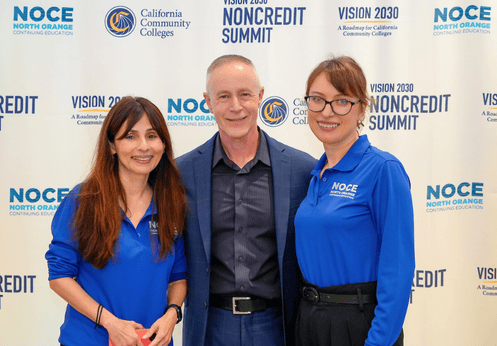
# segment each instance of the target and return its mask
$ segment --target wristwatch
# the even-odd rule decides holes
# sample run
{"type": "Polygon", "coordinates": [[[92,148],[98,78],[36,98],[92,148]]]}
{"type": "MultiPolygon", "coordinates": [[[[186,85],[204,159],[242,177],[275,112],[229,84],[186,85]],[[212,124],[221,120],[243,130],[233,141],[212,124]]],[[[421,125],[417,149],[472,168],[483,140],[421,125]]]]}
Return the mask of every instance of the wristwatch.
{"type": "Polygon", "coordinates": [[[181,320],[182,322],[182,314],[181,307],[175,304],[171,304],[166,307],[165,314],[170,308],[174,308],[176,310],[177,314],[177,320],[176,324],[178,324],[181,320]]]}

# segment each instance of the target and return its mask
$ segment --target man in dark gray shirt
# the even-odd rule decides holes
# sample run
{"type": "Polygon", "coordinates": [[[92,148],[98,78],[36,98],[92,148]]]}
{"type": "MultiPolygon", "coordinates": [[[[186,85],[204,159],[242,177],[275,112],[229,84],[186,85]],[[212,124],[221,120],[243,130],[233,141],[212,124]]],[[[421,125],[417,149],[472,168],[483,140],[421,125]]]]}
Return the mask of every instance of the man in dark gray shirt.
{"type": "MultiPolygon", "coordinates": [[[[272,179],[271,165],[265,136],[260,136],[260,141],[256,156],[241,169],[228,158],[222,147],[219,135],[215,142],[212,172],[212,218],[211,222],[212,228],[211,276],[210,285],[211,307],[214,300],[219,301],[225,297],[230,297],[234,294],[269,300],[281,298],[274,217],[272,179]]],[[[278,301],[274,306],[279,306],[278,301]]]]}
{"type": "Polygon", "coordinates": [[[183,328],[183,342],[184,346],[215,345],[243,346],[248,345],[293,345],[293,330],[300,277],[295,251],[293,219],[298,206],[306,194],[311,172],[317,162],[311,156],[274,140],[257,126],[258,110],[263,98],[264,89],[261,85],[254,66],[250,60],[238,55],[227,55],[217,59],[208,67],[205,100],[218,125],[219,132],[206,143],[177,159],[187,192],[189,211],[185,232],[185,242],[188,265],[188,294],[185,304],[185,318],[183,328]]]}

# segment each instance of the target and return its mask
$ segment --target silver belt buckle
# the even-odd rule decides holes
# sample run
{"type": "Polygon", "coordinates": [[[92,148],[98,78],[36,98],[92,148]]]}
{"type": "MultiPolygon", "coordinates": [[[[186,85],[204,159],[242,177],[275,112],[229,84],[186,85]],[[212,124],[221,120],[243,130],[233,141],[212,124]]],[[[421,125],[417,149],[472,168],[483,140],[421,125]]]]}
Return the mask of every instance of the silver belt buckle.
{"type": "Polygon", "coordinates": [[[236,301],[243,300],[250,300],[250,297],[232,297],[233,313],[233,314],[237,315],[238,314],[243,315],[247,314],[251,314],[251,312],[246,312],[236,311],[236,301]]]}

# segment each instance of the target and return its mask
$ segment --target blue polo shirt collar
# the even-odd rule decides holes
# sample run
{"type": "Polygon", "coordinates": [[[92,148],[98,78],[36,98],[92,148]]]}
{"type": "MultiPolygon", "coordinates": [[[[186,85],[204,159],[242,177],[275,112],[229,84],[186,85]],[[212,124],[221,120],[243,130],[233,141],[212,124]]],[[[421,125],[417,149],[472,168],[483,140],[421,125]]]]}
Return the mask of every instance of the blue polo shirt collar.
{"type": "MultiPolygon", "coordinates": [[[[341,160],[332,168],[335,170],[345,172],[354,170],[360,162],[365,153],[370,146],[371,145],[366,135],[361,135],[358,139],[352,146],[341,160]]],[[[321,171],[327,161],[326,153],[324,153],[318,162],[315,168],[311,173],[313,175],[319,177],[321,171]]]]}
{"type": "MultiPolygon", "coordinates": [[[[157,213],[157,211],[155,205],[153,197],[146,211],[142,217],[139,223],[139,224],[147,217],[158,214],[157,213]]],[[[134,227],[134,226],[122,209],[121,207],[120,210],[121,214],[123,217],[124,222],[125,221],[134,227]]]]}

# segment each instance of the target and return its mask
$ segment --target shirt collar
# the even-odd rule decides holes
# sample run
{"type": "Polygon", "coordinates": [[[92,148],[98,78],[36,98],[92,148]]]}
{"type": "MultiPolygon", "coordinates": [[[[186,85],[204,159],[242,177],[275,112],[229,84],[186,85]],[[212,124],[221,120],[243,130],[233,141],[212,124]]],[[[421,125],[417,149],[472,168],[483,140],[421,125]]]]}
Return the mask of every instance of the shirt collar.
{"type": "MultiPolygon", "coordinates": [[[[150,217],[153,215],[157,215],[157,209],[153,196],[152,199],[147,209],[139,222],[140,224],[146,217],[150,217]]],[[[122,218],[131,224],[133,224],[132,223],[122,209],[121,207],[120,209],[120,211],[122,218]]]]}
{"type": "MultiPolygon", "coordinates": [[[[267,140],[264,134],[260,131],[258,126],[259,138],[259,143],[257,151],[255,156],[252,162],[252,167],[259,161],[270,167],[271,165],[267,140]]],[[[227,166],[231,167],[232,163],[222,146],[219,133],[218,133],[216,137],[214,147],[212,165],[213,169],[219,162],[219,161],[223,160],[227,166]]]]}
{"type": "MultiPolygon", "coordinates": [[[[366,135],[361,135],[358,139],[347,152],[343,158],[331,169],[341,171],[352,171],[360,162],[363,156],[367,150],[371,145],[366,135]]],[[[322,169],[327,161],[326,153],[324,153],[319,160],[316,166],[312,172],[313,175],[319,176],[322,169]]]]}
{"type": "Polygon", "coordinates": [[[153,198],[153,196],[149,206],[148,207],[144,215],[145,216],[151,215],[153,214],[157,214],[157,208],[153,198]]]}

